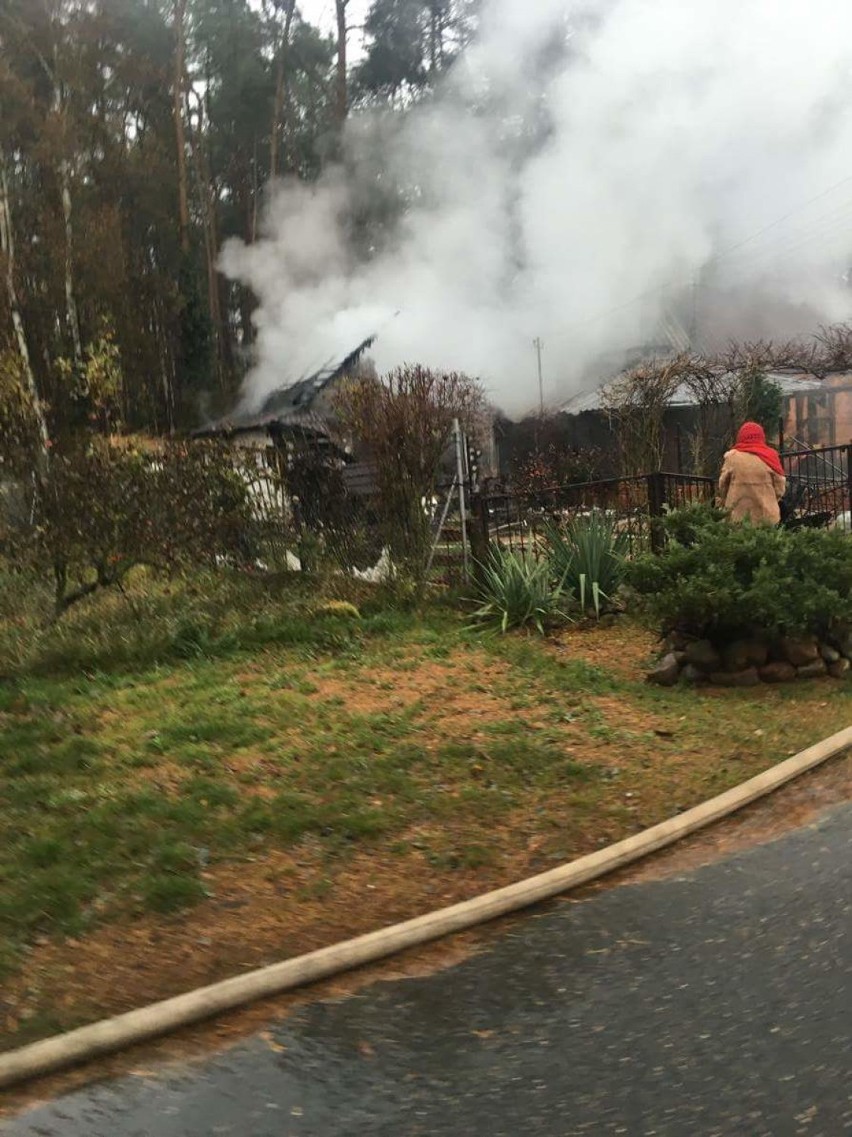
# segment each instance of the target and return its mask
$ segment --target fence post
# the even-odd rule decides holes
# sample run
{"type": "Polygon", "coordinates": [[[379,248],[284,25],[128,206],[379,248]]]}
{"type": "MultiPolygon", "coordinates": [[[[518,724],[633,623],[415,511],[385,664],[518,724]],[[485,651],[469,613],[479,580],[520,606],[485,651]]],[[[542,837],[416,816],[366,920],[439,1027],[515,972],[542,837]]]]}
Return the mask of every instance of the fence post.
{"type": "Polygon", "coordinates": [[[475,573],[477,565],[484,563],[487,557],[490,539],[489,524],[488,499],[487,493],[480,489],[471,500],[471,523],[469,532],[471,549],[475,573]]]}
{"type": "Polygon", "coordinates": [[[654,552],[659,552],[665,546],[665,531],[662,523],[665,501],[665,484],[663,472],[647,474],[647,486],[648,508],[650,519],[650,533],[651,547],[654,552]]]}

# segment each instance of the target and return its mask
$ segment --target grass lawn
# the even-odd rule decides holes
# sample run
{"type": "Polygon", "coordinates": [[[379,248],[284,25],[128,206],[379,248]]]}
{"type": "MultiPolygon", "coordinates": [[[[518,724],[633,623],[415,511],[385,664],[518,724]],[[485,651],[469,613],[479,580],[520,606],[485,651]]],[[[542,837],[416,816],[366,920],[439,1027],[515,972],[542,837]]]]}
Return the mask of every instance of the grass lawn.
{"type": "Polygon", "coordinates": [[[253,586],[250,619],[243,595],[211,596],[204,582],[151,598],[103,598],[42,637],[30,656],[20,646],[27,618],[6,613],[0,660],[7,673],[0,686],[0,1046],[9,1047],[469,896],[608,843],[700,802],[850,722],[852,684],[825,680],[784,688],[731,691],[662,690],[644,685],[640,666],[655,646],[652,635],[626,620],[610,628],[575,628],[549,641],[471,632],[458,612],[439,606],[417,615],[387,610],[364,593],[363,620],[304,613],[319,597],[306,583],[253,586]]]}

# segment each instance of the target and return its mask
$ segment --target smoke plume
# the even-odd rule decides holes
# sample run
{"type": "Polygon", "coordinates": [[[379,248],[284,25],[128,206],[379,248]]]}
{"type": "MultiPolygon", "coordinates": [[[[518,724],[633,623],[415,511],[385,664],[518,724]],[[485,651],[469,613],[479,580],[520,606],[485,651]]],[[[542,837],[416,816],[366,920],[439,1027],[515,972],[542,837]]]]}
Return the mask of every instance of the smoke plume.
{"type": "Polygon", "coordinates": [[[494,401],[511,413],[523,413],[539,400],[533,337],[542,338],[546,396],[551,403],[591,384],[621,352],[661,341],[662,329],[691,331],[699,344],[737,336],[800,334],[849,315],[850,298],[844,274],[852,258],[852,9],[831,0],[531,0],[486,0],[477,40],[454,66],[435,97],[403,114],[354,115],[347,132],[344,159],[314,186],[283,184],[271,188],[261,240],[249,247],[232,241],[221,256],[224,272],[251,285],[259,299],[257,359],[244,388],[244,405],[256,406],[270,390],[339,357],[375,331],[374,357],[381,371],[408,360],[480,376],[494,401]]]}

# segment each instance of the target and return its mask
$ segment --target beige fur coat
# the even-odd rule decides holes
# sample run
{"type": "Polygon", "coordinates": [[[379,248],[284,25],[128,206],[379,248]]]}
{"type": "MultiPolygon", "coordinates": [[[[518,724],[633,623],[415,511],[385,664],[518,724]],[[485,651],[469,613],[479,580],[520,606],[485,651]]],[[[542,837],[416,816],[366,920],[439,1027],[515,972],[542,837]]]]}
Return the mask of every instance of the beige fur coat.
{"type": "Polygon", "coordinates": [[[719,483],[719,503],[729,511],[732,519],[738,522],[747,518],[754,524],[762,523],[777,524],[780,520],[779,503],[785,492],[786,479],[772,470],[756,455],[730,449],[725,455],[719,483]]]}

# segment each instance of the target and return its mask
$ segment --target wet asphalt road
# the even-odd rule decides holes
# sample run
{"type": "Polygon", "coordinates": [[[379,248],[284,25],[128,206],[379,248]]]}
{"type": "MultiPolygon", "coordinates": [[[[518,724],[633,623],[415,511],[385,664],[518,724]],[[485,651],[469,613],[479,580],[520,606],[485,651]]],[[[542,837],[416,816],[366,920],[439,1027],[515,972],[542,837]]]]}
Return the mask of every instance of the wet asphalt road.
{"type": "Polygon", "coordinates": [[[555,904],[498,934],[485,953],[432,977],[379,984],[348,1000],[313,1004],[260,1037],[196,1065],[91,1088],[10,1120],[0,1131],[12,1137],[202,1137],[223,1133],[239,1137],[467,1137],[573,1137],[623,1134],[633,1137],[835,1137],[852,1132],[852,806],[846,805],[784,838],[680,877],[615,888],[582,902],[555,904]]]}

